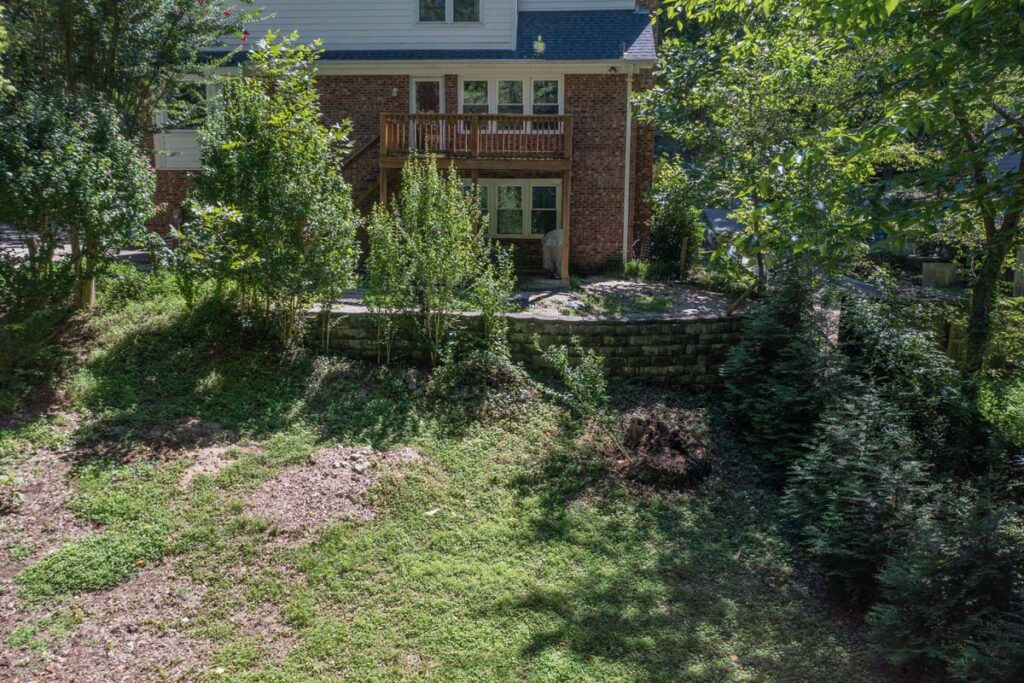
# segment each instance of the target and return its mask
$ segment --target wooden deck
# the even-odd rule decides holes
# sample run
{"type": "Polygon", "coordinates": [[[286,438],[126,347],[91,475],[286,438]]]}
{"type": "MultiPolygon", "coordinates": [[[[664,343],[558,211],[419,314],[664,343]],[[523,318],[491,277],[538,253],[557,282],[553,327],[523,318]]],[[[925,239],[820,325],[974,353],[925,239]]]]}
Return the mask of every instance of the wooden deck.
{"type": "MultiPolygon", "coordinates": [[[[561,216],[563,237],[560,272],[563,282],[568,282],[569,254],[572,140],[572,120],[570,116],[558,115],[429,114],[382,113],[380,117],[379,156],[379,202],[386,205],[389,195],[389,176],[394,169],[401,168],[409,159],[433,155],[439,168],[456,167],[470,172],[472,180],[476,182],[479,171],[532,171],[559,175],[562,180],[562,209],[561,216]]],[[[370,148],[370,144],[351,158],[370,148]]]]}
{"type": "Polygon", "coordinates": [[[382,167],[399,167],[410,157],[434,154],[440,167],[454,163],[462,169],[492,169],[554,171],[568,170],[572,156],[572,117],[560,115],[427,114],[383,113],[380,122],[380,160],[382,167]]]}

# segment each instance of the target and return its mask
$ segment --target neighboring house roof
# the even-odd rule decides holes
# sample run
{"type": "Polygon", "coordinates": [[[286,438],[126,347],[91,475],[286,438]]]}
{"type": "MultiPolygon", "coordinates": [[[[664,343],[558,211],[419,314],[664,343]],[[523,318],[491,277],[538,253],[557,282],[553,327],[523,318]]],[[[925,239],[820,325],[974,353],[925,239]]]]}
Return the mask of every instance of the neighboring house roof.
{"type": "Polygon", "coordinates": [[[704,208],[702,211],[703,217],[710,229],[716,236],[727,232],[737,234],[742,232],[744,228],[742,224],[731,218],[732,211],[728,209],[704,208]]]}
{"type": "MultiPolygon", "coordinates": [[[[654,60],[656,56],[654,34],[650,14],[631,10],[518,12],[517,46],[515,50],[441,49],[420,50],[325,50],[320,60],[335,61],[421,60],[436,61],[463,60],[534,60],[557,61],[654,60]],[[534,50],[538,36],[543,43],[543,50],[540,54],[534,50]]],[[[245,59],[242,54],[235,61],[245,59]]]]}
{"type": "Polygon", "coordinates": [[[1001,173],[1009,174],[1016,173],[1020,167],[1021,153],[1014,153],[1006,156],[999,160],[997,167],[1001,173]]]}

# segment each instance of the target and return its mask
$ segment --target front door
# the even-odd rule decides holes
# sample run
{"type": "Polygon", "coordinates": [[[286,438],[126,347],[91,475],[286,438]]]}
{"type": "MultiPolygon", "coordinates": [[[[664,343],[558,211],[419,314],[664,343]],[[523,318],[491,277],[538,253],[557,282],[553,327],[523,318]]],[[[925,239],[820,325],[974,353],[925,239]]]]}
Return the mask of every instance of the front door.
{"type": "MultiPolygon", "coordinates": [[[[410,112],[414,114],[439,114],[444,112],[443,79],[437,78],[411,80],[411,91],[410,112]]],[[[444,127],[441,119],[427,116],[422,118],[414,117],[410,122],[410,129],[409,133],[410,147],[418,151],[439,151],[443,149],[444,127]]]]}

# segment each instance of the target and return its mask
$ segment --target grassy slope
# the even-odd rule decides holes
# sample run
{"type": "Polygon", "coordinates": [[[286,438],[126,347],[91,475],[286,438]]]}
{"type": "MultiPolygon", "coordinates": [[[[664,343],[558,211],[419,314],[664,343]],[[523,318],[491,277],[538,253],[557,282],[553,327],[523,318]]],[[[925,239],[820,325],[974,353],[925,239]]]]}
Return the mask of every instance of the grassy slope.
{"type": "Polygon", "coordinates": [[[868,680],[871,660],[859,634],[831,615],[800,579],[775,515],[776,497],[760,489],[744,456],[716,443],[725,463],[720,474],[694,494],[660,494],[635,490],[606,477],[592,441],[577,432],[557,406],[523,406],[514,425],[465,424],[435,413],[394,374],[330,359],[302,358],[286,363],[248,348],[244,331],[222,329],[213,310],[187,314],[169,295],[147,305],[129,304],[99,320],[100,348],[70,382],[74,405],[88,417],[76,437],[87,456],[77,475],[76,515],[107,525],[103,533],[59,550],[72,559],[20,577],[22,594],[38,601],[126,580],[134,566],[166,553],[181,571],[207,586],[203,619],[189,625],[193,636],[215,640],[222,674],[238,680],[645,681],[868,680]],[[372,522],[343,523],[297,549],[281,545],[267,521],[246,516],[241,501],[247,491],[321,445],[339,443],[419,447],[425,462],[377,486],[378,518],[372,522]],[[193,417],[213,422],[262,449],[242,448],[232,453],[235,463],[215,478],[199,477],[186,493],[175,486],[184,463],[127,463],[121,459],[155,437],[154,424],[175,424],[193,417]],[[294,645],[283,660],[270,660],[258,638],[236,627],[231,617],[255,612],[278,615],[294,645]],[[81,576],[73,560],[85,553],[99,576],[81,576]]]}

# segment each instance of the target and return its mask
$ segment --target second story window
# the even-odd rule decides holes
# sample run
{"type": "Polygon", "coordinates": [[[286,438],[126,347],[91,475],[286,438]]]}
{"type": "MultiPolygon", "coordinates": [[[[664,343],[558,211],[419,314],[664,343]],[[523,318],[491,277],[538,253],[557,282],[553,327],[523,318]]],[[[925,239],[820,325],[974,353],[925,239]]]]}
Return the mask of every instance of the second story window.
{"type": "Polygon", "coordinates": [[[451,0],[453,7],[453,20],[456,22],[480,22],[480,0],[451,0]]]}
{"type": "Polygon", "coordinates": [[[480,21],[480,0],[418,0],[419,8],[419,21],[433,23],[475,23],[480,21]]]}

